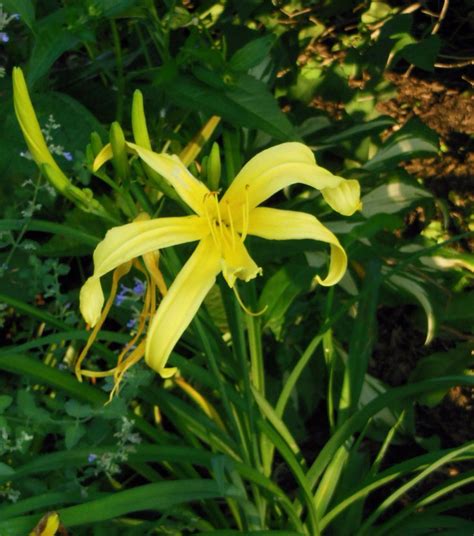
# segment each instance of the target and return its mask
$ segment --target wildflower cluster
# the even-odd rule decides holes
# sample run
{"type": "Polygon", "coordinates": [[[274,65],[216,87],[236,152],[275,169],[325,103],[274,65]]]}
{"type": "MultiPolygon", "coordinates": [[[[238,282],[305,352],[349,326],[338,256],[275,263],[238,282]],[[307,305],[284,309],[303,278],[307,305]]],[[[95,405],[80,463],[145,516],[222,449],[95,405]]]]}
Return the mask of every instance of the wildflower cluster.
{"type": "MultiPolygon", "coordinates": [[[[57,123],[53,115],[50,114],[47,121],[45,125],[41,130],[48,145],[48,148],[51,153],[52,154],[64,157],[68,161],[72,161],[73,159],[71,152],[65,150],[63,146],[54,143],[53,132],[61,128],[61,124],[57,123]]],[[[20,156],[21,156],[29,160],[33,160],[33,156],[31,154],[29,150],[20,152],[20,156]]]]}
{"type": "Polygon", "coordinates": [[[113,437],[117,439],[117,449],[112,452],[108,452],[98,455],[92,452],[88,456],[88,463],[95,463],[95,475],[102,473],[112,476],[120,472],[120,464],[125,463],[128,459],[129,455],[135,452],[135,445],[140,444],[142,440],[139,434],[133,432],[134,421],[122,416],[120,427],[113,437]]]}
{"type": "Polygon", "coordinates": [[[131,302],[132,316],[127,322],[127,326],[130,330],[134,330],[138,323],[141,312],[141,305],[137,306],[134,304],[140,304],[146,291],[146,287],[144,282],[135,277],[134,280],[134,286],[131,288],[123,284],[120,285],[120,289],[115,299],[115,305],[120,307],[127,301],[131,302]]]}

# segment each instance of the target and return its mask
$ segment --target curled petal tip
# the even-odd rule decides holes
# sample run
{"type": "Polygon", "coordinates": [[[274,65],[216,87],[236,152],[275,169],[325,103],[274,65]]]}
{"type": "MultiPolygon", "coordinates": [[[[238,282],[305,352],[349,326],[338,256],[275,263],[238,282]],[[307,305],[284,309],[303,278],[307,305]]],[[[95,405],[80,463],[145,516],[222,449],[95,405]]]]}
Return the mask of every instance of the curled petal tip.
{"type": "Polygon", "coordinates": [[[345,216],[351,216],[357,211],[361,209],[362,205],[360,199],[360,186],[358,180],[343,180],[339,185],[333,188],[325,188],[322,190],[322,194],[326,202],[330,205],[332,209],[345,216]]]}
{"type": "Polygon", "coordinates": [[[96,325],[100,318],[104,302],[104,297],[99,278],[91,276],[85,283],[81,289],[80,294],[80,307],[81,313],[86,323],[92,327],[96,325]]]}

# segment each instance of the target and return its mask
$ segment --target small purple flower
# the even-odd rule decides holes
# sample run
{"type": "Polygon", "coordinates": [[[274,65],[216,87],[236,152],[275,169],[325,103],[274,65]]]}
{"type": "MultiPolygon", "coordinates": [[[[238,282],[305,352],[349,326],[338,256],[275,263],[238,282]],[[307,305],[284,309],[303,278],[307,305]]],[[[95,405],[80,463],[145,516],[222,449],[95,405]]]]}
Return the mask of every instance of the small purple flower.
{"type": "Polygon", "coordinates": [[[143,282],[135,278],[135,284],[132,290],[135,295],[141,296],[144,294],[145,290],[145,286],[143,282]]]}
{"type": "Polygon", "coordinates": [[[4,32],[0,32],[0,41],[4,43],[10,42],[9,41],[10,39],[7,33],[4,32]]]}
{"type": "Polygon", "coordinates": [[[131,318],[126,324],[129,329],[131,329],[135,328],[137,323],[137,319],[135,318],[131,318]]]}
{"type": "Polygon", "coordinates": [[[65,151],[67,152],[63,152],[62,155],[66,160],[71,161],[73,160],[73,155],[69,152],[65,151]]]}
{"type": "Polygon", "coordinates": [[[88,462],[91,463],[92,463],[97,460],[97,455],[93,453],[90,453],[88,457],[88,462]]]}
{"type": "Polygon", "coordinates": [[[127,297],[126,295],[129,289],[122,284],[121,283],[121,288],[115,299],[115,305],[120,306],[122,305],[124,301],[127,297]]]}

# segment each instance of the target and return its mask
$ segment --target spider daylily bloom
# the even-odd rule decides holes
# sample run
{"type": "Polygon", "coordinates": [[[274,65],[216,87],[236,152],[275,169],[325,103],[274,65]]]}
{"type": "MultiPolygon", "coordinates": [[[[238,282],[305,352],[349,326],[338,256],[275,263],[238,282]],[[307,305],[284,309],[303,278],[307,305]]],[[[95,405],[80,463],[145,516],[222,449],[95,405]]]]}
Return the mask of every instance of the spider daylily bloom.
{"type": "MultiPolygon", "coordinates": [[[[247,234],[273,240],[312,239],[329,243],[331,252],[328,274],[324,279],[315,277],[322,286],[335,285],[344,275],[347,264],[346,254],[335,235],[310,214],[258,206],[276,192],[294,183],[301,183],[318,189],[332,208],[342,214],[350,215],[360,208],[360,188],[357,181],[343,179],[316,165],[312,151],[302,143],[290,142],[267,149],[253,157],[241,170],[221,199],[191,174],[177,157],[156,153],[131,143],[127,143],[129,149],[169,182],[183,201],[192,209],[194,215],[138,221],[110,229],[94,253],[94,273],[86,282],[81,291],[81,311],[86,321],[93,326],[100,317],[104,299],[99,278],[130,260],[155,250],[198,240],[198,245],[173,282],[160,304],[148,328],[145,351],[145,358],[148,365],[163,377],[174,375],[175,369],[166,368],[167,361],[173,348],[197,312],[205,297],[214,284],[217,276],[221,271],[229,286],[233,289],[237,278],[247,282],[263,272],[249,254],[244,244],[247,234]]],[[[113,155],[108,145],[97,157],[95,167],[99,167],[113,155]]]]}

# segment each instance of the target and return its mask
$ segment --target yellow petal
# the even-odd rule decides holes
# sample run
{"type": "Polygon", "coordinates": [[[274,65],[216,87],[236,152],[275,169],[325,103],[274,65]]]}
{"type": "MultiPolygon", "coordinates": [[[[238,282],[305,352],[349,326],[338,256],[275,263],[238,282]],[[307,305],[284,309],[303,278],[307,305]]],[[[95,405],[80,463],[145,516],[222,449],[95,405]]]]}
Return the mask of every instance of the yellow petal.
{"type": "Polygon", "coordinates": [[[306,213],[259,207],[250,212],[249,217],[248,233],[257,236],[267,239],[279,240],[312,239],[329,243],[331,248],[331,256],[329,270],[325,279],[316,278],[321,285],[328,286],[336,284],[344,275],[347,265],[347,256],[336,236],[312,215],[306,213]]]}
{"type": "Polygon", "coordinates": [[[248,199],[249,209],[254,208],[280,190],[292,184],[301,183],[321,190],[330,187],[337,187],[344,179],[334,176],[328,171],[316,165],[312,151],[306,146],[300,143],[291,142],[278,145],[261,152],[251,159],[242,169],[232,183],[223,198],[223,202],[229,201],[236,219],[241,211],[236,207],[241,205],[244,199],[248,199]]]}
{"type": "Polygon", "coordinates": [[[165,154],[159,154],[141,147],[132,143],[127,143],[128,147],[140,157],[146,164],[163,177],[171,184],[181,198],[197,215],[204,215],[204,201],[209,192],[208,188],[191,174],[184,164],[180,161],[178,157],[165,154]]]}
{"type": "Polygon", "coordinates": [[[322,194],[325,200],[331,207],[334,210],[345,216],[351,216],[356,211],[361,209],[362,205],[360,199],[360,183],[356,180],[343,180],[336,188],[326,188],[322,190],[322,194]]]}
{"type": "Polygon", "coordinates": [[[110,229],[94,251],[94,276],[99,277],[125,262],[155,250],[193,241],[199,240],[209,233],[209,228],[206,220],[197,216],[161,218],[144,221],[137,221],[121,226],[110,229]]]}
{"type": "Polygon", "coordinates": [[[14,109],[20,126],[29,150],[34,160],[37,165],[48,164],[55,170],[59,182],[53,185],[61,191],[68,186],[69,182],[67,178],[62,172],[52,156],[48,148],[39,124],[33,107],[30,98],[22,70],[16,66],[12,73],[13,83],[14,109]]]}
{"type": "Polygon", "coordinates": [[[92,276],[85,282],[80,291],[80,307],[81,313],[86,323],[92,327],[96,325],[100,318],[104,302],[104,296],[99,278],[92,276]]]}
{"type": "Polygon", "coordinates": [[[29,534],[29,536],[54,536],[57,532],[60,526],[59,515],[55,512],[49,512],[44,515],[34,529],[29,534]]]}
{"type": "Polygon", "coordinates": [[[201,241],[172,284],[162,301],[150,325],[147,338],[145,358],[148,365],[163,377],[170,377],[176,370],[164,367],[175,345],[197,312],[205,297],[214,284],[217,274],[221,271],[220,261],[221,255],[210,236],[201,241]]]}
{"type": "Polygon", "coordinates": [[[233,236],[229,230],[224,229],[224,240],[222,240],[222,249],[221,253],[222,257],[221,263],[223,275],[231,289],[232,289],[237,278],[241,279],[247,282],[254,278],[262,273],[262,269],[252,259],[240,238],[235,232],[233,236]]]}
{"type": "Polygon", "coordinates": [[[107,162],[113,158],[113,154],[112,147],[110,143],[109,143],[103,147],[97,155],[94,161],[93,166],[93,171],[95,172],[107,162]]]}

